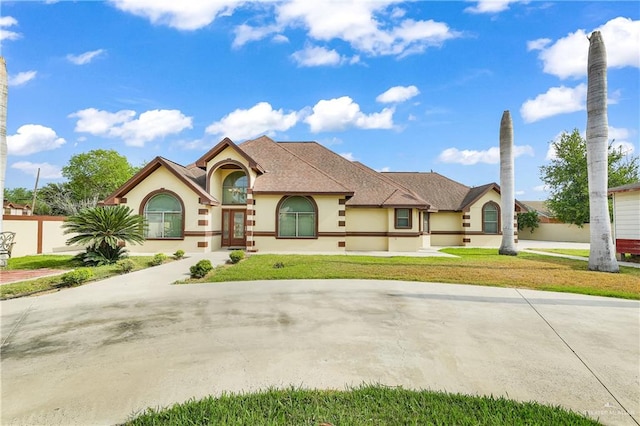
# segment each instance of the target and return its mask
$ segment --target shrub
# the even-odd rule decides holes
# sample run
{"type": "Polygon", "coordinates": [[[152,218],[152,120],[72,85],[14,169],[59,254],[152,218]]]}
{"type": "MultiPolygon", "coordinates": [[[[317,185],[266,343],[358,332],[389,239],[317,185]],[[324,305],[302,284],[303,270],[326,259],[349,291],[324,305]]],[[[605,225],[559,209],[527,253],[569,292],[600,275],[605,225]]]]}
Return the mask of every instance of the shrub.
{"type": "Polygon", "coordinates": [[[88,246],[86,251],[81,253],[76,256],[79,259],[87,266],[100,266],[113,264],[127,255],[128,250],[123,247],[119,246],[114,247],[114,248],[107,246],[99,248],[94,246],[88,246]]]}
{"type": "Polygon", "coordinates": [[[206,259],[202,259],[196,264],[190,267],[191,278],[202,278],[206,276],[208,272],[210,272],[213,268],[213,267],[210,261],[206,259]]]}
{"type": "Polygon", "coordinates": [[[151,267],[152,266],[158,266],[162,264],[166,261],[168,257],[166,254],[162,253],[156,253],[150,262],[151,267]]]}
{"type": "Polygon", "coordinates": [[[88,268],[80,268],[66,273],[61,276],[63,286],[74,286],[82,283],[92,278],[93,276],[93,271],[88,268]]]}
{"type": "Polygon", "coordinates": [[[183,258],[185,254],[184,250],[178,249],[173,255],[176,260],[182,259],[183,258]]]}
{"type": "Polygon", "coordinates": [[[231,263],[236,264],[242,260],[245,256],[245,254],[243,250],[233,250],[229,255],[229,257],[231,261],[231,263]]]}
{"type": "Polygon", "coordinates": [[[135,263],[133,260],[129,259],[123,259],[117,262],[117,264],[118,270],[122,273],[128,273],[132,271],[135,267],[135,263]]]}

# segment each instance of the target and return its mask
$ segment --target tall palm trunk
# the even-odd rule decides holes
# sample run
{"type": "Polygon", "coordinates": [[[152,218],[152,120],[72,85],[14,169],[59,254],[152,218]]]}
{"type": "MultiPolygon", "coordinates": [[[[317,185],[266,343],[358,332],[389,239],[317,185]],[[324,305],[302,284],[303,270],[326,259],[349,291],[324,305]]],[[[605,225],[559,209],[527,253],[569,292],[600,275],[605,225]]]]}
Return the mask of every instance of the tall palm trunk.
{"type": "MultiPolygon", "coordinates": [[[[0,232],[4,231],[3,230],[4,194],[7,157],[6,126],[7,105],[8,87],[8,81],[5,61],[3,57],[0,56],[0,206],[2,206],[0,212],[0,232]]],[[[6,255],[0,255],[0,266],[6,266],[6,258],[2,258],[6,255]]]]}
{"type": "Polygon", "coordinates": [[[605,46],[599,31],[594,31],[589,39],[588,68],[587,117],[587,128],[586,132],[590,221],[590,251],[588,269],[594,271],[615,272],[619,271],[612,239],[611,226],[607,195],[608,177],[608,129],[607,106],[607,63],[605,46]]]}
{"type": "Polygon", "coordinates": [[[500,127],[500,179],[501,201],[502,241],[498,254],[505,255],[517,255],[515,243],[514,221],[515,209],[514,182],[513,130],[513,127],[510,113],[507,109],[502,116],[500,127]]]}

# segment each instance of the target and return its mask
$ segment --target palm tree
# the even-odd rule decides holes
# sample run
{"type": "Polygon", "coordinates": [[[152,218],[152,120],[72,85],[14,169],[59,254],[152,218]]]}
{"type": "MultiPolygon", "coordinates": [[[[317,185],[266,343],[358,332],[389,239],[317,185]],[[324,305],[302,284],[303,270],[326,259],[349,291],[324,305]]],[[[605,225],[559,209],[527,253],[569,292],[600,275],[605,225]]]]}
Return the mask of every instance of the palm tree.
{"type": "Polygon", "coordinates": [[[615,251],[612,239],[611,226],[607,195],[608,173],[608,128],[607,105],[607,64],[605,44],[599,31],[594,31],[589,39],[588,68],[587,117],[587,125],[586,136],[590,217],[590,251],[588,267],[591,271],[619,272],[619,267],[615,257],[615,251]]]}
{"type": "Polygon", "coordinates": [[[77,244],[88,245],[86,252],[81,256],[86,263],[95,264],[109,264],[114,263],[122,257],[126,251],[120,244],[124,242],[136,244],[144,242],[143,228],[144,224],[144,219],[141,215],[133,214],[129,207],[122,205],[115,206],[100,206],[81,210],[78,214],[68,217],[62,226],[65,234],[76,234],[67,240],[66,245],[77,244]]]}
{"type": "MultiPolygon", "coordinates": [[[[6,131],[7,103],[8,91],[8,82],[5,59],[0,55],[0,210],[0,232],[3,232],[3,212],[5,180],[8,148],[7,150],[6,131]]],[[[4,255],[0,255],[0,266],[6,266],[7,260],[4,255]]]]}
{"type": "Polygon", "coordinates": [[[516,256],[517,252],[515,245],[514,219],[515,213],[514,178],[513,134],[513,127],[510,112],[507,110],[503,112],[500,127],[500,179],[501,201],[502,242],[498,254],[516,256]]]}

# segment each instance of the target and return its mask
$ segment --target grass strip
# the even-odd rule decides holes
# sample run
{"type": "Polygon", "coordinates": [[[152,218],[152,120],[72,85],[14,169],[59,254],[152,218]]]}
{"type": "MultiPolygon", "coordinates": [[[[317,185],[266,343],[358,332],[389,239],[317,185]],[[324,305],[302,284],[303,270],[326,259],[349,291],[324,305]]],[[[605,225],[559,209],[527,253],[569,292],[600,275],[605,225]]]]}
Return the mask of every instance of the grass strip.
{"type": "Polygon", "coordinates": [[[189,280],[185,282],[215,282],[294,279],[378,279],[467,284],[535,289],[634,299],[640,299],[640,269],[622,267],[620,274],[614,274],[588,271],[586,262],[582,261],[521,252],[518,256],[499,256],[496,249],[455,249],[441,250],[460,257],[455,258],[437,257],[384,257],[337,255],[253,255],[237,264],[218,267],[202,280],[189,280]]]}
{"type": "MultiPolygon", "coordinates": [[[[6,270],[34,270],[42,268],[69,270],[84,266],[82,262],[69,255],[40,255],[36,256],[27,256],[9,259],[6,270]]],[[[26,296],[43,292],[61,290],[60,286],[62,282],[61,275],[56,276],[44,277],[30,280],[0,285],[0,299],[6,299],[26,296]]],[[[90,267],[93,272],[93,278],[83,284],[121,274],[121,270],[114,264],[94,267],[90,267]]],[[[133,271],[150,267],[149,263],[153,258],[153,256],[133,256],[129,257],[135,264],[133,271]]]]}
{"type": "Polygon", "coordinates": [[[124,424],[133,426],[160,425],[354,425],[543,425],[596,425],[601,423],[557,406],[548,406],[533,402],[518,402],[500,397],[481,397],[430,391],[414,391],[401,388],[376,385],[363,385],[346,391],[306,390],[294,388],[284,389],[270,389],[254,393],[240,394],[224,394],[218,398],[210,396],[200,400],[193,400],[164,409],[150,409],[124,424]]]}

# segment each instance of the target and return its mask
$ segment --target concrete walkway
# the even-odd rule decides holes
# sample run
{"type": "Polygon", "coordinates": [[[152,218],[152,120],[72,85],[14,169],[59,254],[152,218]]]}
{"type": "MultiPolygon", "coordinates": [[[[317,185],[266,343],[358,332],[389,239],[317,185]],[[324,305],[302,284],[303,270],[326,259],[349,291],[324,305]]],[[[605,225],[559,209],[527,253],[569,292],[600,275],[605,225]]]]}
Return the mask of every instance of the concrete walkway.
{"type": "Polygon", "coordinates": [[[218,252],[189,258],[61,292],[0,302],[2,350],[1,424],[93,425],[119,423],[149,407],[158,407],[227,391],[249,391],[274,386],[295,386],[341,389],[364,382],[486,395],[504,395],[517,400],[559,404],[610,424],[635,425],[640,419],[640,302],[634,301],[516,289],[390,281],[336,280],[274,281],[189,285],[168,284],[188,276],[188,268],[201,258],[209,258],[215,263],[225,262],[228,252],[218,252]]]}

